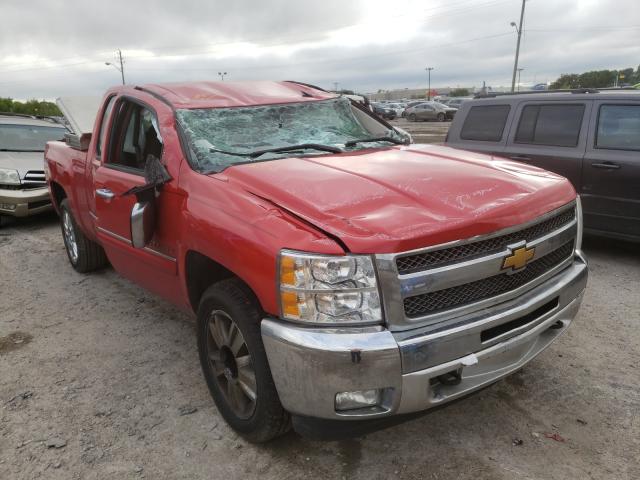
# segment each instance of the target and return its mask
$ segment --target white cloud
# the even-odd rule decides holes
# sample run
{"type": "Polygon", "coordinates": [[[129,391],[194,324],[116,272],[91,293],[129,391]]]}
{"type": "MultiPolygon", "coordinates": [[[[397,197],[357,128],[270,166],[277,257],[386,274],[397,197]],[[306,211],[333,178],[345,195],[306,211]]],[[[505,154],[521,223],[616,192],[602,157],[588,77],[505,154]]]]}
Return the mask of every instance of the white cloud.
{"type": "MultiPolygon", "coordinates": [[[[119,72],[103,63],[113,60],[113,52],[119,47],[125,55],[125,72],[128,83],[140,83],[217,78],[217,71],[229,71],[228,79],[296,79],[330,88],[337,81],[341,87],[369,91],[385,88],[425,86],[426,82],[425,66],[433,66],[432,86],[480,86],[483,80],[493,85],[510,83],[516,35],[509,23],[518,19],[520,0],[415,0],[303,1],[271,0],[131,1],[119,0],[99,1],[2,0],[3,28],[0,32],[0,96],[49,98],[71,94],[98,94],[119,81],[119,72]]],[[[623,68],[640,64],[640,3],[635,0],[528,0],[521,58],[522,82],[551,81],[564,72],[579,72],[595,68],[623,68]]]]}

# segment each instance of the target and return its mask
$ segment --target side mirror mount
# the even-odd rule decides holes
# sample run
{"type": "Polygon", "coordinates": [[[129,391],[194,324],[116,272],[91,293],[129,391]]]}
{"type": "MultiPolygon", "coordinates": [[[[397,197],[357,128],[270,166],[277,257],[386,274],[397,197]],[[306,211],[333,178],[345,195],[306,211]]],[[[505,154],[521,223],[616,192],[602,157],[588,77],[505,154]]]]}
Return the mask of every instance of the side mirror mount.
{"type": "Polygon", "coordinates": [[[156,217],[155,198],[148,200],[137,201],[132,208],[130,221],[131,229],[131,240],[133,248],[144,248],[151,240],[154,234],[156,223],[156,217]]]}
{"type": "Polygon", "coordinates": [[[124,195],[136,194],[136,202],[132,209],[130,219],[131,243],[134,248],[143,248],[152,240],[156,226],[156,197],[163,185],[172,179],[158,157],[148,154],[145,166],[145,185],[134,187],[123,194],[124,195]]]}
{"type": "Polygon", "coordinates": [[[405,143],[403,144],[408,145],[409,145],[413,143],[413,141],[412,137],[408,132],[403,129],[399,127],[393,127],[396,133],[400,135],[403,139],[405,143]]]}

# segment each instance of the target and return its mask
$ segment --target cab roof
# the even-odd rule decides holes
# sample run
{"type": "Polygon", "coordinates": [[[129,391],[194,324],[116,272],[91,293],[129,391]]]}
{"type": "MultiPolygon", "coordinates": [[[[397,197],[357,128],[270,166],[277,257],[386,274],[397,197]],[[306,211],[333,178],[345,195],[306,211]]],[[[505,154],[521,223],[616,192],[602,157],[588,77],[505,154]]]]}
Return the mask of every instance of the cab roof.
{"type": "Polygon", "coordinates": [[[188,109],[236,107],[314,101],[335,98],[337,95],[309,85],[290,81],[252,81],[240,82],[221,81],[217,82],[196,82],[149,84],[143,85],[135,88],[160,96],[174,107],[188,109]]]}

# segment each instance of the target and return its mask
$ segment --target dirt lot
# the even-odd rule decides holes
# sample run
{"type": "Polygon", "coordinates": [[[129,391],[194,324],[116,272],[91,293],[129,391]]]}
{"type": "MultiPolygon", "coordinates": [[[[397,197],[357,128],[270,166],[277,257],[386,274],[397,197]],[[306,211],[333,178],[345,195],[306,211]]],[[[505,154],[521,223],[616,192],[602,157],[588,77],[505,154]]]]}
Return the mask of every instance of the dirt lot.
{"type": "Polygon", "coordinates": [[[0,288],[3,293],[0,332],[0,479],[171,479],[232,478],[289,479],[308,478],[369,479],[405,478],[462,479],[640,479],[640,348],[640,258],[634,245],[589,239],[585,247],[591,261],[591,278],[582,311],[568,333],[519,373],[463,401],[403,425],[350,441],[323,443],[308,441],[292,434],[263,447],[247,444],[228,428],[215,409],[200,372],[192,318],[121,278],[111,269],[87,276],[75,273],[67,263],[56,216],[46,216],[0,229],[0,288]]]}

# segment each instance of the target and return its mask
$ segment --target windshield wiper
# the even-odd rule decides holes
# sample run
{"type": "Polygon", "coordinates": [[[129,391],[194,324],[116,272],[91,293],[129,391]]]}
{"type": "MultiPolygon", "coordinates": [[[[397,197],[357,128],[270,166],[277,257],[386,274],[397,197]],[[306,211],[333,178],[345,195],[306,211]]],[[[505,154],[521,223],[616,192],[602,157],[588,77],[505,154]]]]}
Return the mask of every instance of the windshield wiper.
{"type": "Polygon", "coordinates": [[[273,153],[294,151],[298,150],[311,149],[333,153],[344,153],[341,149],[337,147],[326,145],[310,143],[302,144],[298,145],[279,147],[270,149],[258,150],[253,152],[248,155],[252,158],[256,158],[264,154],[269,153],[273,153]]]}
{"type": "Polygon", "coordinates": [[[293,145],[253,151],[248,153],[232,152],[210,148],[209,149],[210,152],[214,152],[237,156],[251,158],[255,158],[268,153],[273,153],[286,152],[309,149],[324,151],[332,153],[344,153],[341,149],[337,147],[326,145],[309,143],[307,144],[293,145]]]}
{"type": "Polygon", "coordinates": [[[352,147],[359,143],[369,143],[385,141],[400,145],[401,144],[405,144],[405,141],[393,137],[387,136],[383,136],[379,137],[369,138],[366,139],[352,140],[344,143],[345,147],[352,147]]]}
{"type": "Polygon", "coordinates": [[[5,152],[44,152],[44,150],[36,149],[14,149],[0,148],[0,151],[5,152]]]}

